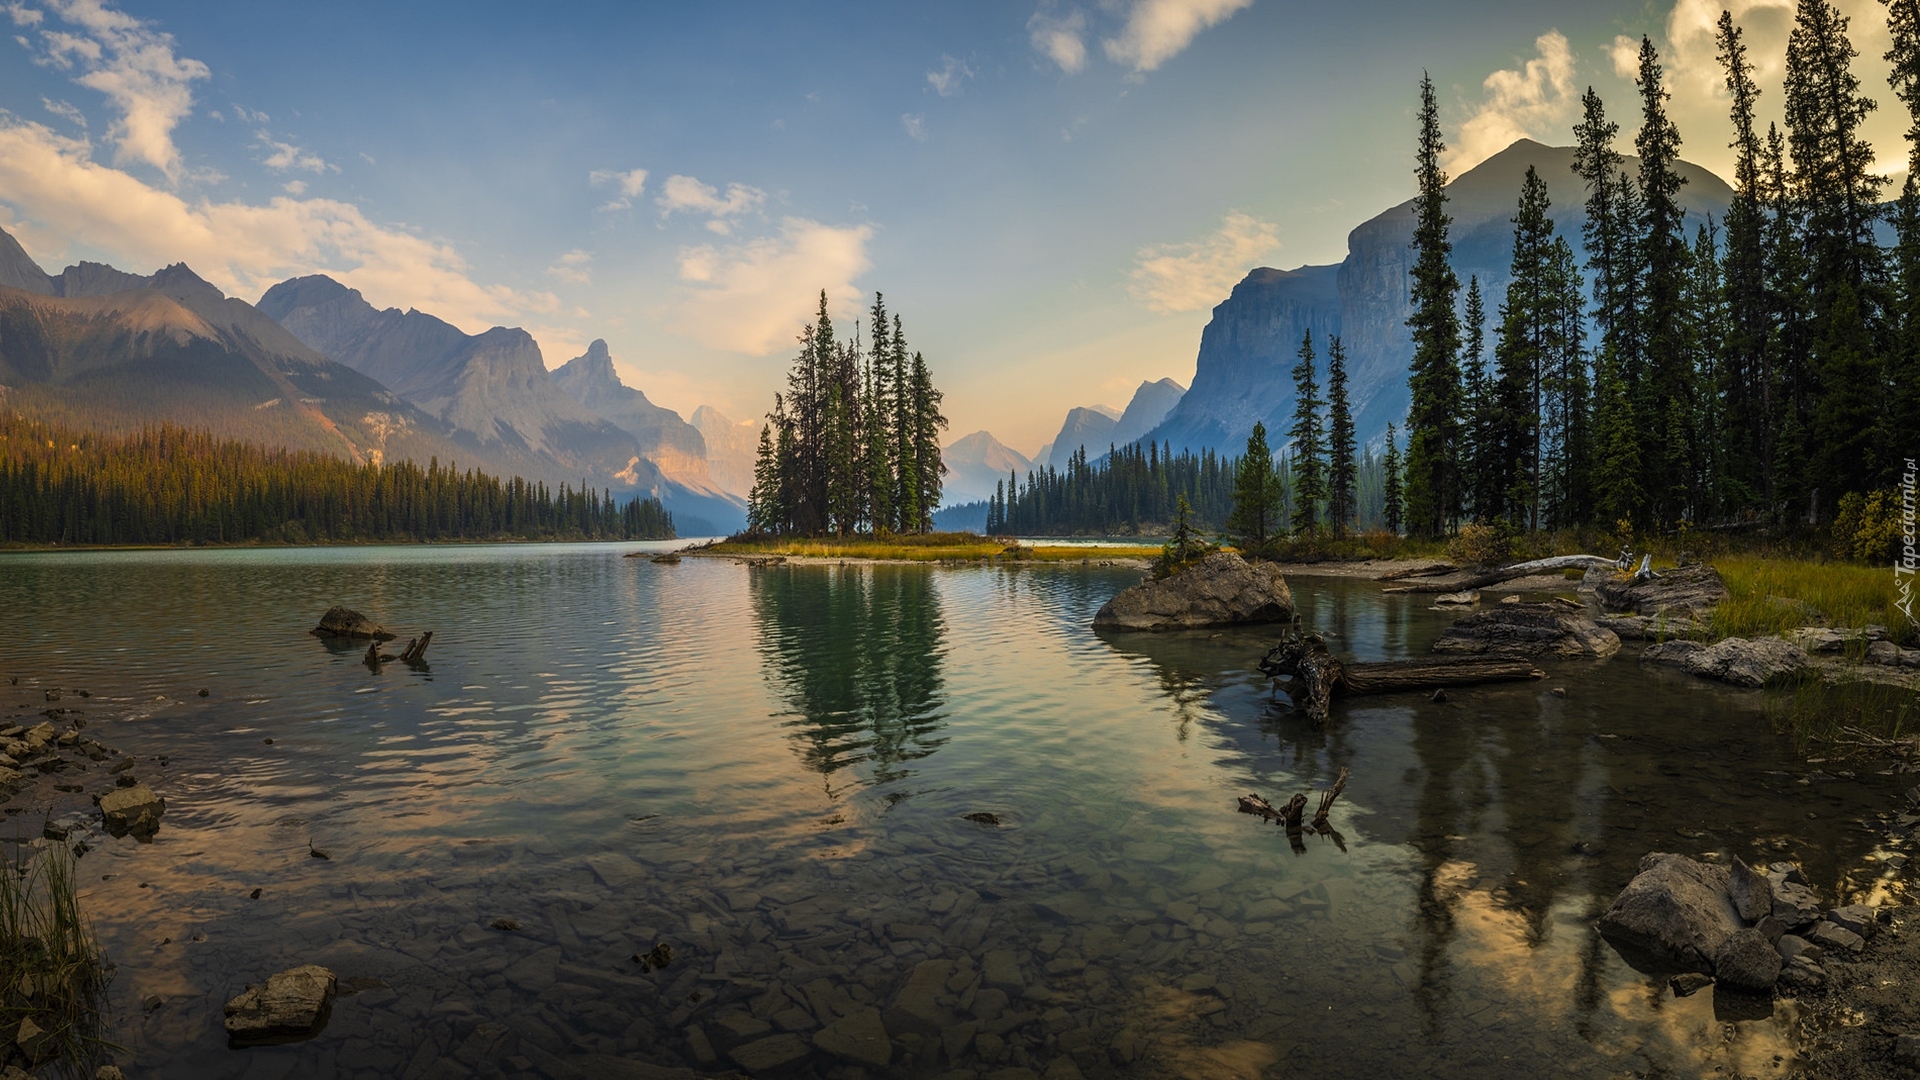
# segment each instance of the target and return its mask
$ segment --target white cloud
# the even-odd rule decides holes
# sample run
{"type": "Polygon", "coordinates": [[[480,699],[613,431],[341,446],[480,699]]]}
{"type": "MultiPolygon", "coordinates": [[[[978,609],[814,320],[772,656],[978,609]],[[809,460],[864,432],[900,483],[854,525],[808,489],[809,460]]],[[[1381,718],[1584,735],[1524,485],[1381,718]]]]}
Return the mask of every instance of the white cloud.
{"type": "Polygon", "coordinates": [[[303,181],[299,180],[290,180],[282,185],[283,189],[288,195],[299,196],[304,194],[307,188],[307,184],[303,181]]]}
{"type": "Polygon", "coordinates": [[[903,126],[907,134],[916,141],[925,142],[927,138],[924,114],[903,114],[901,118],[903,126]]]}
{"type": "Polygon", "coordinates": [[[330,164],[320,157],[295,145],[273,139],[268,131],[261,130],[256,132],[256,146],[271,152],[260,162],[267,168],[283,172],[295,169],[317,173],[338,172],[338,167],[330,164]]]}
{"type": "Polygon", "coordinates": [[[235,116],[242,122],[256,126],[263,126],[270,123],[270,116],[263,111],[250,109],[237,103],[232,103],[232,110],[235,116]]]}
{"type": "Polygon", "coordinates": [[[943,55],[943,66],[939,71],[927,71],[926,79],[930,86],[942,97],[951,97],[960,93],[964,82],[974,76],[972,69],[965,63],[951,56],[943,55]]]}
{"type": "Polygon", "coordinates": [[[1280,247],[1275,226],[1243,213],[1227,213],[1219,230],[1189,243],[1150,245],[1139,250],[1128,288],[1130,293],[1153,310],[1169,314],[1209,309],[1227,297],[1235,284],[1252,268],[1280,247]]]}
{"type": "Polygon", "coordinates": [[[80,70],[74,81],[103,94],[118,114],[108,133],[116,148],[115,163],[145,163],[177,182],[184,170],[171,134],[193,110],[192,82],[209,78],[209,68],[199,61],[175,56],[173,36],[153,29],[149,23],[113,9],[100,0],[46,0],[46,7],[74,30],[47,29],[43,13],[16,3],[8,9],[17,25],[36,29],[41,50],[35,62],[63,70],[80,70]]]}
{"type": "Polygon", "coordinates": [[[1446,163],[1449,169],[1459,171],[1475,166],[1521,138],[1534,138],[1551,144],[1567,141],[1580,106],[1580,93],[1575,83],[1575,61],[1566,37],[1554,29],[1536,39],[1537,56],[1516,68],[1495,71],[1484,79],[1485,98],[1460,129],[1460,136],[1451,148],[1446,163]]]}
{"type": "Polygon", "coordinates": [[[227,293],[251,299],[279,280],[302,274],[327,273],[364,292],[376,306],[411,306],[432,312],[471,331],[560,308],[553,294],[477,284],[468,274],[465,262],[451,245],[369,220],[359,208],[336,200],[277,196],[264,205],[186,198],[92,159],[88,140],[65,137],[40,124],[0,116],[0,198],[17,213],[24,241],[43,255],[57,254],[73,243],[102,252],[126,268],[141,270],[182,261],[227,293]]]}
{"type": "Polygon", "coordinates": [[[562,280],[581,285],[591,284],[592,254],[582,249],[576,249],[562,254],[555,263],[547,268],[547,273],[562,280]]]}
{"type": "Polygon", "coordinates": [[[599,208],[604,211],[624,210],[630,208],[633,200],[643,193],[649,173],[644,167],[625,171],[595,170],[589,173],[589,183],[596,187],[612,184],[616,186],[616,193],[610,201],[599,208]]]}
{"type": "Polygon", "coordinates": [[[836,316],[857,317],[862,295],[852,282],[872,266],[865,247],[873,235],[870,226],[831,226],[800,218],[787,218],[776,237],[765,237],[719,249],[708,244],[680,249],[679,270],[684,285],[669,319],[675,330],[709,347],[761,357],[791,346],[801,325],[811,316],[820,289],[827,291],[830,311],[836,316]]]}
{"type": "Polygon", "coordinates": [[[764,191],[744,184],[730,183],[723,197],[715,186],[705,184],[690,176],[674,175],[668,178],[656,203],[661,209],[661,217],[665,218],[677,212],[700,214],[708,217],[707,229],[721,235],[730,235],[731,227],[727,219],[744,213],[765,203],[766,195],[764,191]]]}
{"type": "Polygon", "coordinates": [[[1075,74],[1084,69],[1086,61],[1086,48],[1083,36],[1086,26],[1085,13],[1075,9],[1062,16],[1055,16],[1042,9],[1029,18],[1027,26],[1032,47],[1046,57],[1067,74],[1075,74]]]}
{"type": "Polygon", "coordinates": [[[1251,5],[1254,0],[1134,0],[1120,37],[1103,41],[1104,52],[1112,62],[1130,65],[1136,74],[1154,70],[1185,49],[1200,32],[1225,21],[1237,12],[1251,5]]]}
{"type": "Polygon", "coordinates": [[[68,121],[83,129],[88,127],[87,117],[75,106],[64,100],[49,99],[43,96],[41,100],[45,109],[50,113],[68,121]]]}

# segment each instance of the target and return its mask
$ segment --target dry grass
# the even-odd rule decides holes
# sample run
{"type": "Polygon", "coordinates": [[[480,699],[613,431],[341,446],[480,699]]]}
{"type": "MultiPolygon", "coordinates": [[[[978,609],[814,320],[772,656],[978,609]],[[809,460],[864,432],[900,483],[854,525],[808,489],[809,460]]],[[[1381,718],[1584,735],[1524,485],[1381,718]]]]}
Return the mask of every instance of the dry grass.
{"type": "Polygon", "coordinates": [[[108,976],[99,946],[79,905],[74,857],[64,845],[55,844],[33,854],[20,864],[0,868],[0,1030],[11,1044],[26,1019],[46,1033],[40,1044],[42,1058],[56,1062],[61,1072],[74,1076],[91,1075],[91,1062],[104,1046],[100,1032],[108,976]]]}
{"type": "Polygon", "coordinates": [[[1913,732],[1920,717],[1920,697],[1907,688],[1862,680],[1831,683],[1810,680],[1795,687],[1770,692],[1765,710],[1775,730],[1792,735],[1800,752],[1807,753],[1817,742],[1838,748],[1871,747],[1876,740],[1898,740],[1913,732]]]}
{"type": "Polygon", "coordinates": [[[1078,562],[1092,559],[1151,558],[1159,553],[1158,545],[1135,544],[1032,546],[969,533],[929,533],[879,537],[730,539],[713,545],[694,549],[690,553],[721,555],[774,555],[791,557],[929,562],[968,561],[1078,562]]]}

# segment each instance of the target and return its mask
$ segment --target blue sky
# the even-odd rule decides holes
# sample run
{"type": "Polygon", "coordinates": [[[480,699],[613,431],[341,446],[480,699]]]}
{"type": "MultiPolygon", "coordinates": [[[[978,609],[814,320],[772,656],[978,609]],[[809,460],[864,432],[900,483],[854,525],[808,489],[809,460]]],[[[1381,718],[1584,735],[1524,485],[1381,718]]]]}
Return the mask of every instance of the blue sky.
{"type": "MultiPolygon", "coordinates": [[[[765,410],[821,287],[848,316],[883,289],[946,391],[955,436],[985,427],[1028,454],[1079,404],[1122,404],[1141,379],[1189,379],[1207,312],[1249,267],[1338,261],[1350,227],[1411,194],[1410,137],[1419,72],[1435,76],[1457,171],[1523,134],[1564,145],[1580,91],[1595,84],[1631,135],[1632,87],[1617,71],[1622,37],[1652,33],[1669,61],[1685,156],[1723,169],[1728,135],[1709,30],[1720,3],[1285,3],[1274,0],[979,0],[942,4],[241,4],[23,0],[1,5],[0,124],[0,220],[51,270],[85,257],[144,272],[179,259],[246,300],[293,273],[331,272],[381,306],[420,307],[474,331],[495,324],[527,326],[555,367],[603,336],[627,380],[683,414],[708,403],[739,419],[765,410]]],[[[1884,89],[1882,8],[1873,0],[1847,0],[1867,88],[1884,102],[1868,133],[1884,158],[1901,158],[1899,107],[1884,89]]],[[[1774,116],[1790,4],[1734,3],[1762,70],[1764,116],[1774,116]]]]}

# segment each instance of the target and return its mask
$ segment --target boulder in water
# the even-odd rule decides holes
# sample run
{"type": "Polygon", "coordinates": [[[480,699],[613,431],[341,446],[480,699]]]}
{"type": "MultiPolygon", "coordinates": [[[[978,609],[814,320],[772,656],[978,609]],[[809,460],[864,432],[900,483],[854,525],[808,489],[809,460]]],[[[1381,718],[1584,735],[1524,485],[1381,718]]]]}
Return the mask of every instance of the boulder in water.
{"type": "Polygon", "coordinates": [[[1744,927],[1729,895],[1727,870],[1675,854],[1654,852],[1641,859],[1640,870],[1601,917],[1597,925],[1603,935],[1686,969],[1712,973],[1715,959],[1732,936],[1744,927]]]}
{"type": "Polygon", "coordinates": [[[392,640],[396,636],[358,612],[341,606],[336,606],[329,609],[322,617],[319,624],[310,632],[316,636],[355,639],[392,640]]]}
{"type": "Polygon", "coordinates": [[[1599,658],[1610,656],[1620,648],[1620,638],[1582,613],[1542,603],[1505,603],[1494,608],[1479,611],[1458,619],[1434,644],[1433,651],[1478,654],[1517,656],[1546,655],[1599,658]]]}
{"type": "Polygon", "coordinates": [[[1189,568],[1164,579],[1146,581],[1122,591],[1099,610],[1092,625],[1098,629],[1131,630],[1168,630],[1289,621],[1295,613],[1290,591],[1278,565],[1267,561],[1247,561],[1234,552],[1216,552],[1189,568]]]}
{"type": "Polygon", "coordinates": [[[166,804],[146,784],[136,783],[131,786],[119,788],[101,797],[99,802],[104,826],[109,833],[117,837],[132,835],[139,837],[151,837],[158,829],[166,804]]]}
{"type": "Polygon", "coordinates": [[[1793,681],[1807,675],[1812,663],[1800,647],[1778,638],[1763,637],[1752,639],[1728,638],[1709,646],[1689,641],[1670,641],[1648,647],[1641,655],[1642,661],[1665,663],[1680,667],[1694,675],[1744,687],[1755,688],[1793,681]]]}

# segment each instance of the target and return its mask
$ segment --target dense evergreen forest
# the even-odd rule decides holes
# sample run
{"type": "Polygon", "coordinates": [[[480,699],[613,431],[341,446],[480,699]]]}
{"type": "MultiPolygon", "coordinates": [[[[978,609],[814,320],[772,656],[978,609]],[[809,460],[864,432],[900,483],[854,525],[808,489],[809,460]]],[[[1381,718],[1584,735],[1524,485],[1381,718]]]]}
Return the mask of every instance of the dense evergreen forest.
{"type": "Polygon", "coordinates": [[[0,414],[0,542],[38,544],[282,543],[483,539],[664,539],[674,537],[671,515],[652,497],[617,503],[611,494],[499,478],[438,463],[358,464],[316,452],[270,449],[165,425],[125,437],[87,434],[0,414]]]}
{"type": "Polygon", "coordinates": [[[928,532],[940,500],[944,473],[939,436],[947,424],[924,356],[909,351],[900,315],[890,315],[877,292],[870,313],[871,346],[863,351],[858,325],[849,338],[837,341],[823,290],[815,321],[804,328],[785,394],[778,395],[761,435],[748,511],[748,534],[807,536],[928,532]]]}
{"type": "MultiPolygon", "coordinates": [[[[1168,445],[1112,447],[1101,459],[1089,461],[1083,448],[1072,456],[1065,471],[1050,467],[1030,472],[1024,481],[1014,475],[999,483],[986,504],[986,532],[991,535],[1030,536],[1114,535],[1165,532],[1174,519],[1177,500],[1185,496],[1194,528],[1223,531],[1234,506],[1234,490],[1242,458],[1185,450],[1175,454],[1168,445]]],[[[1353,475],[1354,513],[1349,522],[1357,529],[1378,529],[1385,525],[1385,462],[1363,448],[1355,461],[1353,475]]],[[[1291,520],[1301,488],[1295,460],[1282,455],[1272,458],[1273,491],[1283,514],[1291,520]]]]}
{"type": "Polygon", "coordinates": [[[1637,175],[1615,148],[1621,129],[1590,88],[1576,129],[1576,172],[1585,185],[1584,267],[1549,218],[1545,184],[1531,171],[1517,196],[1510,286],[1488,333],[1477,282],[1468,282],[1464,311],[1450,253],[1442,142],[1431,80],[1422,82],[1416,177],[1411,380],[1405,513],[1410,534],[1437,537],[1469,518],[1519,531],[1623,523],[1654,530],[1734,524],[1817,526],[1894,512],[1893,492],[1920,425],[1920,31],[1920,3],[1888,2],[1893,92],[1911,115],[1908,177],[1890,206],[1860,123],[1875,106],[1853,73],[1847,18],[1828,0],[1800,0],[1785,57],[1784,124],[1757,128],[1758,91],[1739,25],[1725,12],[1718,22],[1718,55],[1732,110],[1735,200],[1723,221],[1708,221],[1686,236],[1679,200],[1681,135],[1665,111],[1669,94],[1655,46],[1643,37],[1638,54],[1637,175]],[[1891,246],[1876,239],[1881,224],[1890,225],[1891,246]]]}

